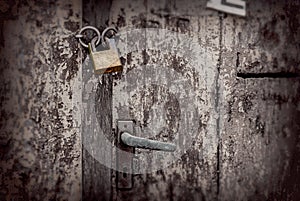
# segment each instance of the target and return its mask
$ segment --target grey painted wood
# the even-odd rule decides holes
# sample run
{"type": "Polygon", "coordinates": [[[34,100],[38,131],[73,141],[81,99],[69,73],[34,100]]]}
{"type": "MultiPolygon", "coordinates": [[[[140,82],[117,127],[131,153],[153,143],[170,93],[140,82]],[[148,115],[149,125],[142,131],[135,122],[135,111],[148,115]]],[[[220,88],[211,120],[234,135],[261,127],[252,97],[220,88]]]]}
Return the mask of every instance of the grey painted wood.
{"type": "MultiPolygon", "coordinates": [[[[138,124],[138,135],[147,137],[147,129],[159,131],[155,126],[161,122],[165,122],[169,115],[163,116],[164,109],[170,108],[173,124],[167,124],[167,135],[148,136],[153,139],[164,141],[176,140],[176,126],[180,119],[175,119],[179,107],[167,90],[160,86],[156,88],[152,85],[143,87],[150,79],[157,80],[165,73],[162,69],[148,70],[147,65],[160,65],[164,68],[170,67],[188,78],[196,90],[206,92],[210,95],[204,97],[205,107],[198,112],[205,115],[199,117],[202,126],[191,149],[171,166],[152,173],[134,175],[134,188],[126,191],[116,189],[114,170],[112,176],[112,200],[215,200],[241,200],[292,199],[297,197],[297,183],[295,177],[300,174],[297,170],[299,163],[297,158],[299,154],[297,133],[299,132],[297,117],[300,115],[297,109],[299,104],[298,79],[264,78],[237,79],[237,73],[257,73],[263,76],[275,76],[267,73],[288,72],[297,72],[297,47],[287,41],[291,34],[296,38],[298,31],[291,27],[284,32],[285,23],[291,21],[291,14],[288,18],[280,17],[284,22],[278,22],[275,28],[268,26],[269,15],[274,15],[276,19],[282,11],[280,7],[283,3],[271,4],[270,12],[264,13],[259,11],[262,3],[251,4],[249,8],[250,17],[242,18],[205,10],[205,2],[189,3],[176,1],[142,2],[113,1],[108,24],[117,25],[120,32],[135,28],[162,28],[196,37],[199,44],[208,50],[207,56],[211,56],[216,71],[212,72],[214,82],[213,89],[207,87],[202,91],[198,82],[202,80],[203,74],[193,74],[188,65],[184,66],[178,61],[181,57],[172,57],[153,50],[150,38],[167,40],[179,38],[169,34],[153,36],[152,30],[141,30],[134,33],[138,35],[126,35],[124,40],[133,41],[132,45],[137,47],[126,47],[120,41],[119,46],[123,52],[136,48],[136,51],[122,55],[125,65],[123,74],[114,77],[112,101],[113,125],[116,119],[129,118],[135,119],[138,124]],[[273,34],[269,33],[275,30],[282,37],[277,48],[272,46],[273,34]],[[277,56],[280,60],[277,66],[272,64],[277,56]],[[262,43],[268,43],[273,47],[268,47],[262,43]],[[213,124],[213,130],[206,129],[213,124]],[[259,33],[268,38],[260,38],[259,33]],[[259,63],[255,67],[250,63],[259,63]],[[269,55],[265,61],[265,54],[269,55]],[[252,18],[257,15],[261,18],[252,18]],[[258,38],[260,43],[255,42],[258,38]]],[[[150,167],[159,156],[149,157],[151,152],[138,149],[135,159],[138,168],[145,166],[150,167]]],[[[168,76],[169,83],[173,82],[172,76],[168,76]]],[[[199,109],[203,106],[195,101],[199,109]]],[[[192,64],[191,69],[200,67],[192,64]]],[[[179,47],[175,42],[174,49],[179,47]]],[[[288,2],[287,9],[292,6],[288,2]]],[[[116,157],[112,151],[112,158],[116,157]]]]}
{"type": "MultiPolygon", "coordinates": [[[[299,79],[297,74],[282,74],[281,72],[299,73],[299,1],[252,1],[247,3],[247,17],[243,18],[205,9],[206,1],[92,1],[56,1],[1,1],[0,6],[1,15],[0,54],[0,130],[0,200],[206,200],[298,200],[300,182],[299,107],[299,79]],[[134,175],[134,188],[129,191],[118,190],[115,186],[115,171],[99,163],[99,157],[106,162],[113,161],[115,151],[106,147],[100,132],[113,144],[116,138],[111,131],[117,118],[131,118],[137,121],[137,134],[158,140],[176,142],[179,147],[188,151],[169,166],[153,173],[134,175]],[[121,74],[96,77],[88,71],[91,67],[85,50],[80,54],[80,47],[73,34],[85,25],[93,25],[101,29],[109,25],[117,25],[120,33],[135,28],[159,28],[171,31],[154,34],[152,29],[137,31],[139,38],[129,34],[124,37],[133,42],[126,50],[123,40],[118,42],[119,47],[124,53],[135,46],[138,50],[122,55],[125,71],[121,74]],[[178,132],[180,123],[184,116],[196,130],[189,146],[188,137],[178,132]],[[150,41],[174,41],[170,46],[174,52],[164,54],[166,47],[157,52],[157,45],[150,41]],[[188,36],[192,41],[180,44],[181,34],[188,36]],[[165,84],[143,85],[155,80],[165,80],[165,84]],[[178,90],[183,93],[186,101],[181,105],[178,90]],[[89,137],[93,137],[95,143],[87,144],[89,137]],[[191,48],[185,54],[181,51],[187,47],[191,48]],[[200,58],[191,59],[196,52],[200,58]],[[103,148],[93,150],[94,145],[103,148]],[[177,87],[167,88],[175,83],[177,87]],[[156,65],[156,69],[147,68],[156,65]],[[89,129],[95,127],[91,134],[89,129]],[[245,74],[244,78],[236,77],[245,74]],[[187,101],[194,97],[194,101],[187,101]]],[[[136,153],[135,162],[137,169],[146,166],[150,170],[156,162],[166,163],[168,158],[159,159],[162,155],[138,149],[136,153]]]]}
{"type": "Polygon", "coordinates": [[[241,18],[229,15],[222,15],[222,26],[221,45],[222,49],[220,75],[220,141],[220,189],[219,200],[299,200],[299,194],[299,122],[299,104],[300,100],[299,89],[299,78],[297,74],[291,74],[299,72],[299,44],[295,38],[299,38],[299,28],[294,26],[300,19],[299,14],[294,11],[299,5],[299,1],[254,1],[249,4],[246,18],[241,18]]]}
{"type": "MultiPolygon", "coordinates": [[[[115,11],[111,15],[112,24],[119,24],[120,32],[129,32],[124,38],[125,43],[119,42],[120,48],[127,54],[123,55],[125,60],[124,71],[119,79],[114,80],[113,91],[113,119],[134,119],[137,123],[137,131],[136,135],[162,141],[175,142],[180,150],[184,150],[184,154],[161,170],[134,175],[134,187],[130,190],[125,191],[114,188],[115,200],[216,200],[218,190],[217,181],[217,150],[216,105],[213,95],[216,91],[217,68],[219,56],[219,45],[220,23],[218,13],[205,9],[205,2],[190,2],[186,4],[174,1],[162,1],[136,2],[132,4],[126,1],[114,1],[115,11]],[[127,31],[133,28],[158,28],[169,30],[168,32],[147,30],[140,30],[134,33],[127,31]],[[134,47],[121,47],[131,43],[134,47]],[[179,96],[184,96],[186,101],[180,100],[179,96]],[[190,122],[189,128],[184,122],[190,122]],[[172,49],[167,49],[169,44],[172,49]],[[181,92],[173,88],[181,89],[181,92]]],[[[154,169],[156,164],[167,164],[170,155],[159,152],[136,149],[135,162],[138,169],[146,167],[148,171],[154,169]]]]}
{"type": "Polygon", "coordinates": [[[299,45],[300,34],[299,25],[300,13],[299,15],[300,4],[300,0],[279,1],[273,0],[261,1],[257,0],[255,1],[248,2],[247,13],[246,18],[228,15],[224,19],[224,32],[228,32],[226,35],[226,45],[237,57],[237,68],[239,73],[263,73],[290,72],[299,73],[300,43],[299,45]]]}
{"type": "Polygon", "coordinates": [[[80,114],[77,100],[78,80],[80,62],[79,45],[73,34],[80,28],[80,19],[81,5],[79,1],[1,1],[0,12],[1,40],[0,55],[0,105],[1,109],[0,120],[0,200],[80,200],[81,194],[81,154],[80,131],[75,120],[80,114]]]}
{"type": "Polygon", "coordinates": [[[289,175],[299,176],[299,172],[292,166],[299,165],[299,136],[299,79],[295,80],[291,79],[264,79],[238,79],[231,92],[231,96],[225,98],[222,111],[223,115],[221,131],[222,146],[221,157],[221,186],[220,199],[225,200],[264,200],[271,199],[288,200],[292,197],[297,198],[293,193],[300,195],[298,190],[288,187],[287,184],[296,186],[298,182],[289,178],[289,175]]]}

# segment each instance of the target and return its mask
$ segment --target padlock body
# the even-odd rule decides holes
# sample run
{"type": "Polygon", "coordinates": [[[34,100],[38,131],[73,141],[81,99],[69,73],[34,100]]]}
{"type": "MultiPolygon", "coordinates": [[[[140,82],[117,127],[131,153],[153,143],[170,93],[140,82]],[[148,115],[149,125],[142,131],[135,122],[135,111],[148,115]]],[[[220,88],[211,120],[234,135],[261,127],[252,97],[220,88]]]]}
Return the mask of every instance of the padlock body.
{"type": "Polygon", "coordinates": [[[106,50],[96,51],[94,52],[92,49],[90,44],[89,43],[90,56],[92,60],[94,68],[95,73],[97,74],[101,74],[115,72],[119,72],[123,70],[122,66],[117,49],[115,43],[114,39],[109,39],[108,43],[109,47],[110,48],[106,50]]]}

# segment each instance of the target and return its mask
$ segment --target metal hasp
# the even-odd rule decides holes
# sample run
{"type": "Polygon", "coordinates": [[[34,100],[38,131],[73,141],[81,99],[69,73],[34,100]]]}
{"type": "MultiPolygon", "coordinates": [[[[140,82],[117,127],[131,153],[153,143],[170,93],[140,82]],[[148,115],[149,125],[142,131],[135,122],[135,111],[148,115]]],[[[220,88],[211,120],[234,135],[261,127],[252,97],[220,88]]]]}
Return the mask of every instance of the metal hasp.
{"type": "Polygon", "coordinates": [[[116,153],[117,155],[117,169],[119,170],[117,173],[117,180],[116,184],[118,189],[131,189],[133,186],[133,164],[134,148],[139,148],[150,149],[159,151],[163,151],[172,152],[176,150],[176,145],[171,143],[162,142],[134,136],[134,122],[131,120],[117,120],[117,146],[118,148],[116,153]]]}

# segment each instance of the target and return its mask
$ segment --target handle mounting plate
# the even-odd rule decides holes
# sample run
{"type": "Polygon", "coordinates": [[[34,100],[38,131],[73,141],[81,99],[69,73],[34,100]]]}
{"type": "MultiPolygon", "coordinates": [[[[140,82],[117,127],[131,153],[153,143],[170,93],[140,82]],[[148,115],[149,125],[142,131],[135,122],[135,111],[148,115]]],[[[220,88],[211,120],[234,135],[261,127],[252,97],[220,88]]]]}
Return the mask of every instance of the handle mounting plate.
{"type": "Polygon", "coordinates": [[[134,122],[131,120],[118,120],[117,123],[117,151],[116,155],[117,163],[117,169],[122,171],[117,171],[117,175],[116,176],[117,182],[116,182],[118,190],[119,189],[131,189],[133,186],[133,165],[134,147],[131,147],[124,144],[121,139],[121,133],[125,131],[130,133],[134,133],[134,122]]]}

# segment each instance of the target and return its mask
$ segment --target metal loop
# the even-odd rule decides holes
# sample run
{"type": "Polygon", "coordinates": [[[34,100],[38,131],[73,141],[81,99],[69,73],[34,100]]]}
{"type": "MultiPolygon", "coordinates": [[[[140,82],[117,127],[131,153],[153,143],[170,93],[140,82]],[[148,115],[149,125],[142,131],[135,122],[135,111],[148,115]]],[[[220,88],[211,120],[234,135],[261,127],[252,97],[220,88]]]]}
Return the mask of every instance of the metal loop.
{"type": "Polygon", "coordinates": [[[113,27],[108,27],[102,32],[101,39],[102,43],[105,43],[106,39],[105,41],[105,35],[106,35],[108,31],[114,31],[112,32],[117,33],[117,30],[113,27]]]}
{"type": "Polygon", "coordinates": [[[90,44],[91,44],[92,51],[96,51],[96,40],[99,38],[95,37],[91,40],[90,44]]]}
{"type": "Polygon", "coordinates": [[[80,30],[80,31],[75,37],[79,39],[80,44],[84,47],[88,48],[88,45],[84,43],[81,39],[82,38],[83,38],[82,32],[84,32],[84,31],[89,29],[95,31],[97,35],[96,38],[97,36],[97,41],[95,42],[95,46],[99,45],[101,39],[101,35],[98,29],[92,26],[86,26],[84,27],[80,30]]]}

